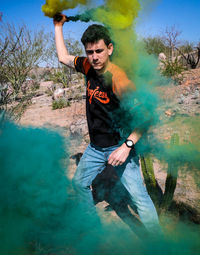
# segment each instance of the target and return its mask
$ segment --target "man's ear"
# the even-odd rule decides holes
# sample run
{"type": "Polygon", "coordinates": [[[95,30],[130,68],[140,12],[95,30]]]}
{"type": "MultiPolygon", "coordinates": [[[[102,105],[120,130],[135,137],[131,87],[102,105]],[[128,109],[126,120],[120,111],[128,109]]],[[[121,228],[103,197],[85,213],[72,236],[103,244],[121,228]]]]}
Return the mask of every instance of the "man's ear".
{"type": "Polygon", "coordinates": [[[113,52],[113,50],[114,48],[112,43],[111,42],[108,46],[108,55],[111,56],[113,52]]]}

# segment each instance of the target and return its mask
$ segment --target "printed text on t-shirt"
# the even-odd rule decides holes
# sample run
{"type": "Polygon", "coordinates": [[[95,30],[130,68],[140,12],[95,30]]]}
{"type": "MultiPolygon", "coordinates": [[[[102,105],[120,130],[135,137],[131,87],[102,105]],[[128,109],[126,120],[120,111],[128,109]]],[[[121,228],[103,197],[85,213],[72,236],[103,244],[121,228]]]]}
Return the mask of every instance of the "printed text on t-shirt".
{"type": "Polygon", "coordinates": [[[107,92],[103,92],[99,90],[99,86],[98,86],[94,89],[90,89],[90,81],[88,81],[87,92],[89,97],[89,101],[90,105],[92,103],[92,99],[93,97],[97,99],[99,101],[104,104],[108,104],[110,102],[110,98],[108,97],[107,92]]]}

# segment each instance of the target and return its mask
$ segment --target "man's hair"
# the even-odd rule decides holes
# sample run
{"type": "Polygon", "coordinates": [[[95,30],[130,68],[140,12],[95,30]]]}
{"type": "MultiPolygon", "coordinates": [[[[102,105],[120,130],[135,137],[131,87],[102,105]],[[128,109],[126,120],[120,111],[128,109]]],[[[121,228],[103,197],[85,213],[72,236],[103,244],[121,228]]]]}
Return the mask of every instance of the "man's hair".
{"type": "Polygon", "coordinates": [[[110,34],[107,28],[102,25],[96,24],[92,24],[94,25],[89,26],[85,31],[82,36],[81,41],[85,47],[87,43],[94,43],[102,39],[104,40],[104,42],[107,46],[112,42],[110,36],[110,34]]]}

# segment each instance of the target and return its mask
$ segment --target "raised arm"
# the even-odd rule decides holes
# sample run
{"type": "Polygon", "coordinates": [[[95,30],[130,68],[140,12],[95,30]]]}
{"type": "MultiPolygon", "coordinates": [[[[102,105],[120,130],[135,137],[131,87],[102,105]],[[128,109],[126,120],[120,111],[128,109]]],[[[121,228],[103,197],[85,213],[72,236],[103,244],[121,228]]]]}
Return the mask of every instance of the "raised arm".
{"type": "Polygon", "coordinates": [[[75,68],[74,64],[74,60],[75,56],[69,55],[69,53],[66,47],[64,42],[63,31],[63,24],[67,21],[67,17],[66,16],[62,14],[59,14],[54,17],[55,35],[55,40],[57,53],[59,62],[60,62],[68,66],[68,67],[75,68]]]}

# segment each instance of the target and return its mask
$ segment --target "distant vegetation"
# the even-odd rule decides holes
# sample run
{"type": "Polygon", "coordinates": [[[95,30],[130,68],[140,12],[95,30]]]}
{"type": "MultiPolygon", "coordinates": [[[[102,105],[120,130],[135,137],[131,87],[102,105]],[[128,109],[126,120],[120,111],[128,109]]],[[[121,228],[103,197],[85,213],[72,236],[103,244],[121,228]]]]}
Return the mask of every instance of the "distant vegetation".
{"type": "MultiPolygon", "coordinates": [[[[41,79],[50,80],[54,81],[56,83],[62,83],[63,87],[67,87],[74,71],[58,63],[53,34],[46,33],[42,30],[32,32],[27,26],[23,25],[17,26],[12,24],[0,22],[0,27],[0,110],[5,110],[13,116],[19,118],[28,104],[30,103],[31,99],[35,94],[36,88],[38,90],[41,79]],[[43,73],[38,76],[30,71],[33,70],[41,64],[50,67],[43,73]]],[[[69,50],[70,54],[82,54],[82,49],[77,40],[70,38],[66,43],[69,50]]]]}
{"type": "Polygon", "coordinates": [[[1,23],[0,30],[0,97],[0,107],[9,111],[14,112],[28,103],[34,91],[34,89],[38,87],[38,82],[35,78],[33,82],[30,82],[29,74],[33,67],[37,65],[42,61],[42,57],[44,53],[45,47],[45,42],[46,38],[42,30],[34,33],[29,30],[25,25],[18,27],[12,24],[7,24],[1,23]]]}
{"type": "MultiPolygon", "coordinates": [[[[0,108],[11,112],[13,116],[19,116],[30,102],[31,98],[35,95],[35,92],[38,88],[41,80],[50,80],[56,83],[62,84],[63,88],[69,87],[72,78],[75,71],[59,63],[57,57],[54,40],[54,35],[51,33],[44,33],[44,30],[32,32],[27,26],[23,25],[17,26],[12,24],[0,22],[0,108]],[[48,67],[42,73],[44,74],[36,75],[32,70],[41,65],[48,67]]],[[[159,60],[162,64],[161,73],[168,77],[175,77],[183,72],[183,70],[190,68],[195,68],[198,66],[200,57],[200,44],[194,46],[193,42],[180,42],[179,37],[181,33],[174,25],[173,27],[165,29],[161,35],[153,37],[148,37],[143,39],[144,46],[148,54],[152,54],[158,57],[161,52],[165,54],[166,58],[165,60],[159,60]]],[[[65,37],[68,38],[65,42],[70,54],[75,55],[83,55],[83,49],[79,42],[68,35],[65,37]]]]}
{"type": "Polygon", "coordinates": [[[172,77],[176,76],[180,74],[186,69],[194,69],[198,67],[200,59],[200,42],[196,45],[192,42],[186,41],[184,42],[180,40],[181,31],[179,31],[175,25],[171,27],[167,27],[160,35],[153,37],[148,37],[143,39],[146,50],[148,54],[156,55],[158,58],[160,53],[164,53],[166,59],[161,59],[162,67],[161,71],[163,75],[168,77],[172,77]]]}

